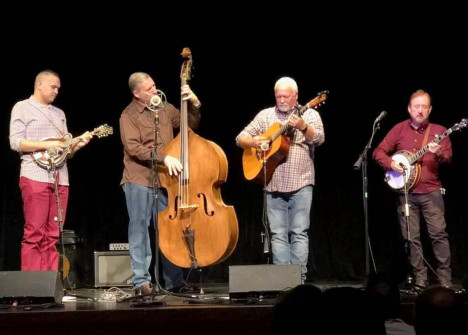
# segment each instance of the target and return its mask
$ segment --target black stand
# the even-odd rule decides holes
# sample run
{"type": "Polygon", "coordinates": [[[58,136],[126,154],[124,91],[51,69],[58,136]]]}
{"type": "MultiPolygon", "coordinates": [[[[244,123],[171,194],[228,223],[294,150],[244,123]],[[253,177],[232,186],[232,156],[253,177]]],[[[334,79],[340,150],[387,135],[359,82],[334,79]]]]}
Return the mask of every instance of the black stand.
{"type": "MultiPolygon", "coordinates": [[[[68,296],[95,301],[95,302],[99,301],[94,297],[85,296],[72,293],[67,291],[64,280],[64,270],[63,261],[65,257],[65,248],[64,244],[63,231],[63,212],[59,195],[57,177],[57,169],[55,163],[52,158],[49,159],[50,165],[50,169],[52,173],[54,184],[54,192],[56,197],[57,209],[57,217],[53,219],[58,222],[59,228],[59,243],[61,250],[59,254],[59,275],[62,282],[64,296],[68,296]]],[[[71,288],[70,282],[68,283],[70,288],[71,288]]]]}
{"type": "Polygon", "coordinates": [[[160,284],[159,279],[159,243],[158,220],[159,205],[158,201],[159,185],[157,173],[156,168],[157,167],[156,156],[157,142],[159,130],[159,114],[157,110],[154,113],[154,124],[155,126],[154,131],[155,133],[154,142],[151,160],[152,175],[153,183],[154,196],[153,211],[153,224],[155,232],[155,246],[154,251],[155,255],[154,260],[154,271],[155,281],[154,294],[158,295],[163,289],[160,284]]]}
{"type": "Polygon", "coordinates": [[[263,206],[262,217],[263,231],[261,234],[263,245],[263,252],[266,258],[266,263],[270,265],[271,259],[271,244],[269,226],[267,212],[267,195],[266,191],[267,183],[267,178],[266,151],[262,149],[263,163],[263,177],[264,182],[263,189],[263,206]]]}
{"type": "Polygon", "coordinates": [[[407,276],[405,280],[405,285],[406,289],[402,290],[406,294],[418,294],[418,288],[414,286],[414,279],[412,276],[411,253],[410,242],[411,244],[411,238],[409,222],[409,210],[410,206],[408,200],[407,175],[406,167],[402,165],[403,169],[404,193],[404,197],[405,201],[402,215],[404,215],[405,219],[407,233],[405,243],[405,247],[408,265],[408,270],[407,276]]]}
{"type": "MultiPolygon", "coordinates": [[[[354,165],[354,169],[359,170],[362,166],[362,190],[363,200],[364,216],[365,238],[365,265],[366,285],[370,274],[370,261],[372,253],[371,243],[370,243],[368,226],[369,228],[368,201],[368,183],[367,172],[368,158],[367,160],[368,151],[370,148],[376,131],[380,128],[380,124],[377,120],[374,123],[371,137],[365,147],[363,151],[354,165]]],[[[373,257],[372,256],[373,269],[375,274],[377,272],[375,264],[373,257]]]]}

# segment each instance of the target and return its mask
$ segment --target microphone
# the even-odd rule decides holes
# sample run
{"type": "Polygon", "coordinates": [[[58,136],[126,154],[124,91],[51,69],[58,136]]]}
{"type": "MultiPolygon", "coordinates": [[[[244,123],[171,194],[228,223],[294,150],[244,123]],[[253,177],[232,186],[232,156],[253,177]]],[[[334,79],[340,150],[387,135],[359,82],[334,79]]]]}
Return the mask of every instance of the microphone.
{"type": "Polygon", "coordinates": [[[375,123],[377,123],[381,121],[387,114],[387,112],[386,111],[382,111],[375,121],[375,123]]]}
{"type": "Polygon", "coordinates": [[[147,107],[149,110],[153,111],[157,111],[165,106],[167,102],[165,94],[161,90],[157,90],[156,94],[150,97],[149,104],[147,107]]]}
{"type": "Polygon", "coordinates": [[[269,146],[270,147],[268,142],[262,142],[260,147],[262,151],[266,151],[269,150],[269,146]]]}
{"type": "Polygon", "coordinates": [[[52,146],[52,147],[47,148],[46,152],[49,157],[53,157],[53,156],[57,155],[57,150],[56,148],[52,146]]]}
{"type": "Polygon", "coordinates": [[[162,100],[157,94],[153,96],[152,96],[150,101],[151,105],[155,107],[159,107],[161,104],[162,100]]]}

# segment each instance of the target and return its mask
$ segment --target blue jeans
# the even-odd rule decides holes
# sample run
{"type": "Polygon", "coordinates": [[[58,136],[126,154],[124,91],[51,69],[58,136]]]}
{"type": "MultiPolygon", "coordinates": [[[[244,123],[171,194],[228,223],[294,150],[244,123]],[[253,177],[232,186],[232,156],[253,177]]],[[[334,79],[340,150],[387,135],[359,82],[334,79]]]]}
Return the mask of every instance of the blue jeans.
{"type": "MultiPolygon", "coordinates": [[[[127,209],[129,217],[128,237],[131,262],[131,266],[133,271],[133,283],[134,287],[138,287],[148,282],[151,282],[151,276],[149,272],[152,256],[149,232],[149,228],[155,214],[155,196],[154,189],[133,183],[126,183],[122,187],[125,194],[127,209]]],[[[170,289],[179,285],[184,284],[183,269],[173,264],[160,252],[163,271],[163,277],[166,289],[170,289]]],[[[164,189],[159,189],[158,194],[158,211],[163,211],[168,205],[167,195],[164,189]]],[[[156,232],[157,239],[157,227],[154,227],[156,232]]]]}
{"type": "Polygon", "coordinates": [[[271,236],[271,243],[273,259],[273,264],[294,264],[301,265],[301,271],[302,283],[306,279],[309,245],[308,233],[310,225],[310,212],[311,208],[313,187],[308,185],[295,192],[287,193],[272,192],[267,194],[267,212],[271,236]]]}

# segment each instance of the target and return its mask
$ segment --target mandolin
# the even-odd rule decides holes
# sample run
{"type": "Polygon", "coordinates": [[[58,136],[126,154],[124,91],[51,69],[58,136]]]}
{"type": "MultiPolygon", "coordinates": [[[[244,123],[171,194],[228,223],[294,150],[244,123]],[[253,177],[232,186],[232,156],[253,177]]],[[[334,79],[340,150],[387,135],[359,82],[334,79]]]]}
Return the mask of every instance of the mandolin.
{"type": "MultiPolygon", "coordinates": [[[[68,133],[61,138],[47,138],[43,141],[62,141],[66,143],[66,147],[64,148],[49,147],[48,149],[41,151],[36,151],[31,154],[36,164],[40,166],[49,170],[55,167],[62,165],[66,159],[70,157],[72,153],[72,148],[80,141],[80,137],[72,138],[72,134],[68,133]]],[[[98,127],[91,131],[91,135],[96,136],[99,138],[107,136],[113,133],[113,128],[105,124],[98,127]]]]}

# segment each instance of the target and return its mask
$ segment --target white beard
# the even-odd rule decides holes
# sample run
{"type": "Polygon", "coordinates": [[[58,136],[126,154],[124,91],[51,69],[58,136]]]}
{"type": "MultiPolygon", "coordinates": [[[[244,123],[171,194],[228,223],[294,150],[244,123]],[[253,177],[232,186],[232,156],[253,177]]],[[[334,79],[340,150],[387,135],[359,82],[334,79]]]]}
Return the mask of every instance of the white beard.
{"type": "Polygon", "coordinates": [[[287,112],[292,109],[293,108],[291,108],[287,105],[279,105],[277,106],[280,111],[283,112],[287,112]]]}

